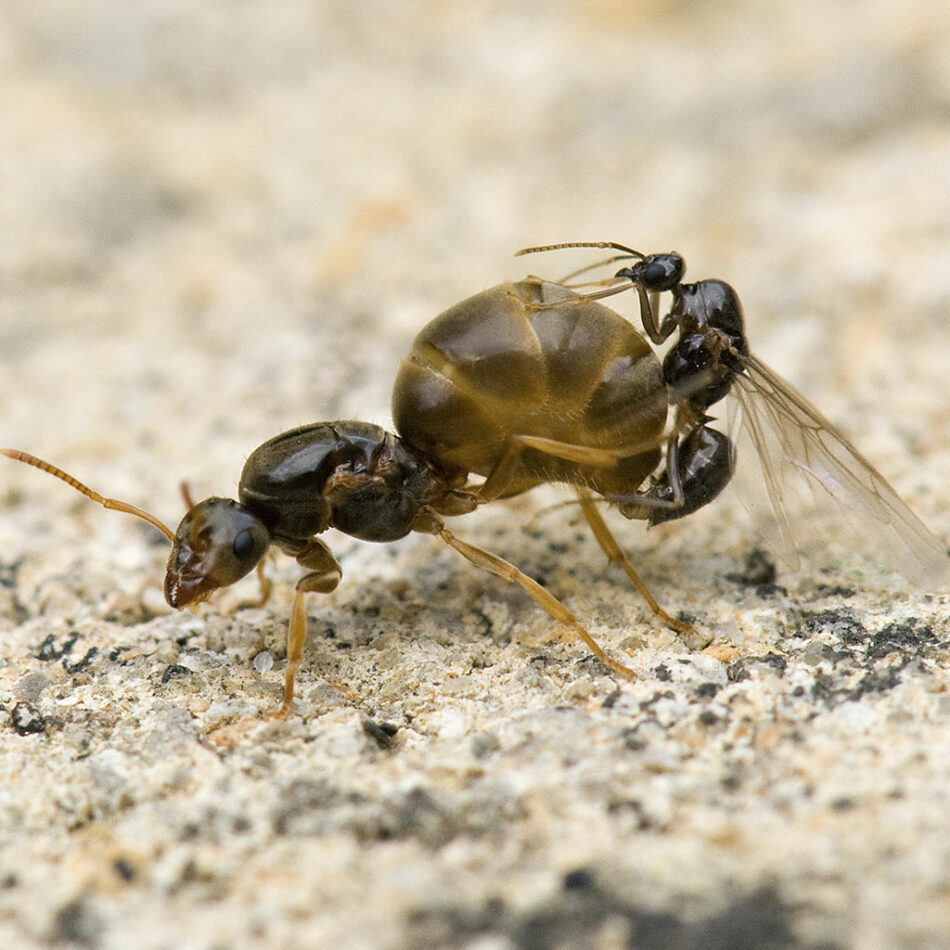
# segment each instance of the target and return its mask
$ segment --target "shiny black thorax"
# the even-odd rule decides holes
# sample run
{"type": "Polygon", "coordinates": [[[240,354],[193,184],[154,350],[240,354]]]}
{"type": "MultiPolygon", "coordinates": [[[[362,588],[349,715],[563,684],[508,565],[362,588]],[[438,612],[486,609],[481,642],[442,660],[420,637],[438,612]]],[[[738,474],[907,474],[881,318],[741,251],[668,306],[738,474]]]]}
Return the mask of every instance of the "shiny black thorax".
{"type": "Polygon", "coordinates": [[[239,486],[240,503],[261,519],[275,540],[301,541],[332,527],[363,540],[382,542],[400,539],[411,532],[415,516],[436,490],[437,479],[431,466],[403,441],[376,425],[354,421],[309,424],[281,434],[260,445],[246,460],[239,486]]]}
{"type": "MultiPolygon", "coordinates": [[[[655,479],[647,494],[657,506],[647,511],[650,526],[679,519],[705,506],[725,488],[735,471],[734,447],[728,437],[706,424],[714,420],[706,411],[729,393],[737,376],[744,372],[743,361],[749,354],[741,305],[733,287],[722,281],[709,279],[690,284],[670,283],[683,273],[669,267],[672,276],[667,279],[663,271],[655,267],[660,277],[667,281],[660,289],[672,290],[673,305],[657,331],[662,340],[679,333],[663,360],[664,380],[674,394],[679,391],[684,427],[676,445],[669,447],[667,468],[655,479]]],[[[644,509],[635,505],[621,506],[621,511],[628,516],[642,516],[644,509]]],[[[676,255],[660,255],[662,263],[668,258],[675,263],[676,255]]]]}
{"type": "Polygon", "coordinates": [[[705,378],[709,380],[708,384],[690,393],[688,402],[699,412],[719,401],[728,394],[735,376],[742,371],[741,357],[748,356],[749,350],[745,335],[741,306],[733,288],[723,281],[709,279],[694,283],[678,285],[674,291],[674,302],[669,315],[664,319],[664,326],[679,329],[680,336],[665,358],[663,368],[665,380],[671,388],[689,388],[691,381],[705,378]]]}

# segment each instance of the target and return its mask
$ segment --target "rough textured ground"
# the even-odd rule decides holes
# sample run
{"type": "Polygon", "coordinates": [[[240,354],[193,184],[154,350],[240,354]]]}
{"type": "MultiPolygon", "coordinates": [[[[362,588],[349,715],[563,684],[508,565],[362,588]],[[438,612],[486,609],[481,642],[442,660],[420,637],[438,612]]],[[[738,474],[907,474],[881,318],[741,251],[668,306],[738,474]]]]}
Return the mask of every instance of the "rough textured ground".
{"type": "MultiPolygon", "coordinates": [[[[659,627],[567,507],[545,512],[556,492],[487,508],[454,527],[541,577],[640,678],[618,681],[527,599],[424,537],[380,547],[330,537],[346,577],[332,597],[315,598],[296,715],[284,723],[260,720],[279,700],[293,564],[276,564],[277,591],[266,609],[175,615],[159,594],[166,549],[146,526],[104,511],[42,474],[0,459],[0,945],[111,948],[661,948],[925,948],[946,946],[950,928],[948,602],[836,553],[880,548],[873,526],[850,540],[835,522],[799,520],[807,557],[796,573],[753,554],[763,544],[734,493],[685,523],[649,534],[615,516],[611,522],[663,605],[691,616],[712,645],[703,651],[659,627]]],[[[0,393],[0,441],[51,458],[98,489],[177,520],[182,477],[200,494],[233,494],[244,457],[263,439],[303,421],[357,417],[386,424],[395,365],[419,326],[457,300],[529,269],[556,277],[575,259],[511,260],[521,245],[571,239],[610,239],[686,255],[692,277],[720,276],[740,288],[754,347],[849,432],[939,536],[950,537],[947,356],[950,339],[950,16],[936,4],[591,2],[493,3],[117,2],[32,0],[0,12],[0,393]]]]}

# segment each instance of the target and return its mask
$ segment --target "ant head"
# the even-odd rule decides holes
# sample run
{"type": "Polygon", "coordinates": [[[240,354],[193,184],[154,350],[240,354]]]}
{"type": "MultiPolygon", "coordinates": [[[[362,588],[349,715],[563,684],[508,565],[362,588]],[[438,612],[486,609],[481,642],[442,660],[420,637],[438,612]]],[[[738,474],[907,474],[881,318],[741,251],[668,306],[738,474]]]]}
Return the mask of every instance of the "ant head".
{"type": "Polygon", "coordinates": [[[640,255],[640,259],[632,266],[623,268],[617,272],[615,276],[629,279],[651,293],[672,290],[679,284],[685,271],[685,264],[681,255],[675,252],[640,255]]]}
{"type": "Polygon", "coordinates": [[[260,519],[231,499],[212,497],[192,506],[180,523],[174,536],[172,549],[167,565],[164,587],[166,599],[170,606],[180,608],[203,601],[219,588],[229,586],[247,575],[261,560],[271,541],[270,534],[260,519]]]}

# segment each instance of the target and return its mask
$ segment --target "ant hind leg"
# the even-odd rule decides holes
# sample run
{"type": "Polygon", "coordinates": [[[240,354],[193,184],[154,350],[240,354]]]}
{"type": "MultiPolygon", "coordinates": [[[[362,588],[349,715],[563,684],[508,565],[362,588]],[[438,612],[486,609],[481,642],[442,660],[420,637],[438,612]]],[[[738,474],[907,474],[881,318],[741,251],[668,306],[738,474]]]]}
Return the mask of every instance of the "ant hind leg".
{"type": "Polygon", "coordinates": [[[633,670],[609,656],[586,629],[562,603],[539,584],[512,564],[500,557],[459,539],[439,521],[433,517],[431,523],[423,529],[438,536],[447,544],[476,566],[481,567],[512,583],[516,583],[552,617],[572,629],[605,666],[628,679],[635,679],[637,674],[633,670]]]}
{"type": "Polygon", "coordinates": [[[517,434],[509,437],[506,449],[482,484],[475,492],[479,505],[516,492],[511,490],[516,481],[518,465],[526,449],[532,449],[551,458],[604,469],[609,469],[625,458],[656,449],[667,442],[668,438],[662,433],[639,444],[618,449],[600,448],[564,442],[544,437],[524,434],[517,434]]]}
{"type": "Polygon", "coordinates": [[[598,542],[611,563],[619,565],[624,571],[636,589],[655,615],[671,628],[681,634],[692,635],[695,631],[692,625],[674,618],[661,608],[629,561],[598,511],[590,494],[586,489],[579,488],[577,491],[582,511],[598,542]]]}

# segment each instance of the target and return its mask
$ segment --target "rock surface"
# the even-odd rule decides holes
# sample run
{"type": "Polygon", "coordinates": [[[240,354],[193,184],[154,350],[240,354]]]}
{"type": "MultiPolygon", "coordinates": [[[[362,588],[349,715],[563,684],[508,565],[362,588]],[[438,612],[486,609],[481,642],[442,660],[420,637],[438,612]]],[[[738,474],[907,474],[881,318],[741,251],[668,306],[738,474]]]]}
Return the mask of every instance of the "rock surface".
{"type": "MultiPolygon", "coordinates": [[[[561,597],[640,679],[620,681],[522,595],[423,536],[380,547],[329,536],[346,576],[335,594],[310,601],[311,632],[295,715],[283,723],[261,718],[278,706],[294,564],[275,563],[276,592],[266,608],[173,614],[160,598],[166,545],[145,525],[103,510],[44,475],[0,458],[0,946],[121,948],[667,948],[928,948],[945,946],[950,929],[948,599],[895,582],[873,524],[849,537],[838,521],[795,513],[804,560],[794,571],[763,546],[752,457],[745,487],[682,523],[648,533],[614,515],[610,522],[662,605],[693,618],[704,642],[686,643],[657,623],[569,508],[555,490],[489,507],[452,525],[461,536],[511,559],[561,597]]],[[[753,347],[849,433],[940,538],[949,537],[950,80],[950,12],[916,2],[687,5],[665,0],[432,5],[289,0],[202,3],[32,0],[0,11],[0,197],[0,377],[5,398],[0,440],[49,458],[95,488],[177,521],[181,478],[198,494],[233,494],[244,457],[269,435],[314,419],[361,418],[386,425],[395,366],[422,324],[456,300],[529,271],[554,277],[592,259],[581,254],[511,260],[519,246],[596,238],[684,253],[691,277],[722,277],[740,289],[753,347]]],[[[221,598],[225,608],[255,593],[250,582],[221,598]]],[[[634,316],[629,294],[611,304],[634,316]]]]}

